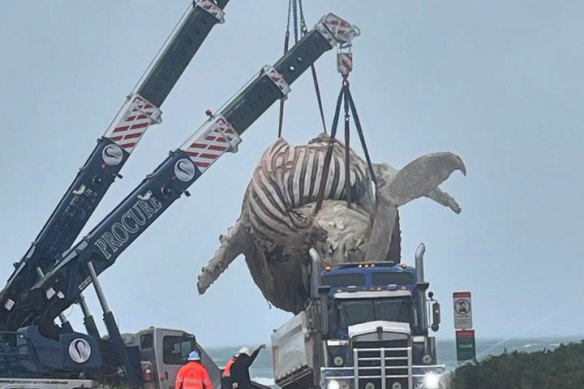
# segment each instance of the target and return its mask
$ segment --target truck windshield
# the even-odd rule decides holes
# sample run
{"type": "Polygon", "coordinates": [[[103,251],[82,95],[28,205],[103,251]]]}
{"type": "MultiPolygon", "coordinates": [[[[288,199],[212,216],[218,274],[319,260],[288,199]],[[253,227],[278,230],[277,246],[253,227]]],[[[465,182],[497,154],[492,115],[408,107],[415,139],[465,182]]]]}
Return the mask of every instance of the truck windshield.
{"type": "Polygon", "coordinates": [[[339,326],[345,328],[349,326],[366,322],[378,320],[403,322],[414,324],[413,307],[409,299],[386,298],[384,299],[376,299],[348,300],[342,301],[338,304],[339,316],[339,326]]]}

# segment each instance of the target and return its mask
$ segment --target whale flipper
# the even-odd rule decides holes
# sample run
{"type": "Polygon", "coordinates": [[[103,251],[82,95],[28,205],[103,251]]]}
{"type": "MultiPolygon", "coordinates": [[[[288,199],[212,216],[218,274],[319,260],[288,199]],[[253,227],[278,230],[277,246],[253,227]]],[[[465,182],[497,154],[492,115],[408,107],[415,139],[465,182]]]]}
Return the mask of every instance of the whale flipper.
{"type": "Polygon", "coordinates": [[[393,204],[398,207],[407,203],[419,197],[427,195],[434,190],[455,171],[459,170],[466,176],[466,168],[461,158],[453,153],[447,152],[439,152],[421,156],[408,164],[403,168],[394,176],[389,185],[389,192],[390,198],[393,204]]]}
{"type": "Polygon", "coordinates": [[[206,291],[219,277],[238,256],[251,248],[252,244],[244,225],[240,218],[233,227],[230,227],[226,235],[221,235],[220,238],[221,245],[216,251],[214,256],[201,271],[198,277],[197,286],[199,294],[204,294],[206,291]]]}
{"type": "Polygon", "coordinates": [[[424,155],[411,162],[399,171],[386,165],[377,165],[376,169],[379,175],[378,180],[378,189],[376,195],[376,206],[374,210],[374,217],[366,257],[367,261],[389,261],[397,262],[401,258],[388,258],[392,237],[397,220],[399,207],[419,197],[426,196],[441,204],[449,207],[456,213],[461,212],[458,204],[450,195],[442,191],[437,186],[446,180],[456,169],[466,175],[466,169],[462,160],[459,156],[449,152],[441,152],[424,155]]]}

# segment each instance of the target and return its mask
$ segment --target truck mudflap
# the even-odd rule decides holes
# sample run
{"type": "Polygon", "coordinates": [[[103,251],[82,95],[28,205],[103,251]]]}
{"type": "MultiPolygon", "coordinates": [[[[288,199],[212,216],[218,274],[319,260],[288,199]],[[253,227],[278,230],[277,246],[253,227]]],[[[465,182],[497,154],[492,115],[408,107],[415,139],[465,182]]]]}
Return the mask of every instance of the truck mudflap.
{"type": "Polygon", "coordinates": [[[13,378],[0,378],[0,389],[83,389],[94,388],[98,386],[93,380],[71,379],[35,379],[13,378]]]}
{"type": "Polygon", "coordinates": [[[439,389],[444,388],[444,381],[445,365],[412,365],[412,347],[407,347],[391,348],[353,348],[353,366],[337,367],[321,367],[321,388],[328,389],[439,389]]]}

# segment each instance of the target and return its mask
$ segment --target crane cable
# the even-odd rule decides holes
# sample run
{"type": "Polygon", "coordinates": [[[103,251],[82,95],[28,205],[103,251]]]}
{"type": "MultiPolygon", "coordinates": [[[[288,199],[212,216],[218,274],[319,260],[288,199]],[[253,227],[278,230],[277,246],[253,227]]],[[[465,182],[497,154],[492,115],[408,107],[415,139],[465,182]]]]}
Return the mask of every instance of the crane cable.
{"type": "MultiPolygon", "coordinates": [[[[299,38],[298,29],[300,25],[300,38],[304,37],[308,31],[304,16],[302,4],[302,0],[289,0],[287,18],[287,23],[284,41],[284,54],[288,53],[289,45],[290,29],[291,17],[293,20],[293,27],[295,44],[298,43],[299,38]],[[298,20],[298,16],[300,16],[300,20],[298,20]]],[[[322,124],[323,132],[327,134],[326,124],[321,95],[315,66],[312,62],[311,67],[313,82],[322,124]]],[[[282,135],[285,99],[281,99],[280,102],[279,121],[278,130],[278,137],[279,139],[282,135]]]]}
{"type": "Polygon", "coordinates": [[[299,0],[293,0],[292,3],[293,19],[294,23],[293,24],[294,31],[295,45],[298,41],[299,36],[298,33],[298,5],[297,1],[301,1],[299,0]]]}
{"type": "MultiPolygon", "coordinates": [[[[289,37],[291,9],[292,5],[292,0],[289,0],[287,18],[287,22],[285,35],[284,42],[284,54],[288,53],[289,45],[289,37]]],[[[284,111],[285,99],[280,99],[279,115],[278,136],[279,139],[282,135],[283,121],[284,111]]]]}
{"type": "MultiPolygon", "coordinates": [[[[314,61],[311,65],[311,70],[315,92],[319,109],[323,130],[324,133],[327,133],[326,124],[321,96],[316,69],[314,61]]],[[[302,4],[302,0],[298,0],[300,14],[301,32],[303,37],[308,31],[308,29],[305,21],[303,9],[302,4]]]]}

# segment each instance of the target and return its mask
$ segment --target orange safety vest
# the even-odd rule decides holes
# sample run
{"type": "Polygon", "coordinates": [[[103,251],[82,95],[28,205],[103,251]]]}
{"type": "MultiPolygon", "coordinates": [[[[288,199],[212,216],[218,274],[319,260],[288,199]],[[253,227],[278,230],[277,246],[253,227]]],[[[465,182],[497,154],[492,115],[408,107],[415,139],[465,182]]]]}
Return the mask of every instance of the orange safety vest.
{"type": "Polygon", "coordinates": [[[222,375],[222,377],[229,377],[231,376],[230,371],[231,367],[236,360],[236,358],[234,357],[227,362],[224,368],[222,375]]]}
{"type": "Polygon", "coordinates": [[[175,383],[175,389],[212,389],[213,387],[206,369],[199,361],[191,361],[182,367],[178,372],[175,383]]]}

